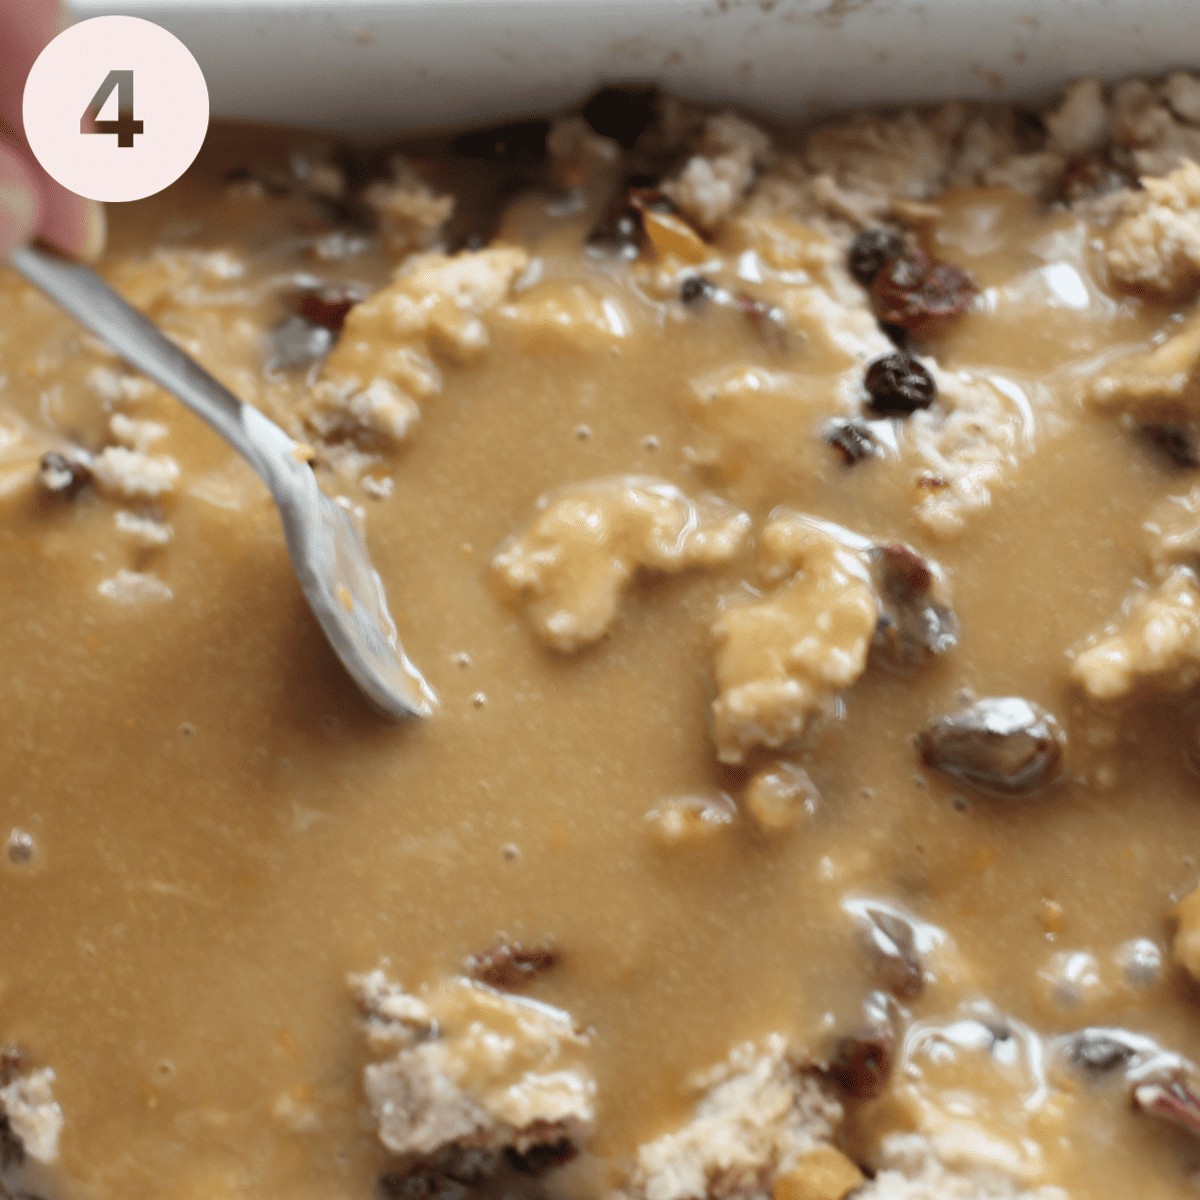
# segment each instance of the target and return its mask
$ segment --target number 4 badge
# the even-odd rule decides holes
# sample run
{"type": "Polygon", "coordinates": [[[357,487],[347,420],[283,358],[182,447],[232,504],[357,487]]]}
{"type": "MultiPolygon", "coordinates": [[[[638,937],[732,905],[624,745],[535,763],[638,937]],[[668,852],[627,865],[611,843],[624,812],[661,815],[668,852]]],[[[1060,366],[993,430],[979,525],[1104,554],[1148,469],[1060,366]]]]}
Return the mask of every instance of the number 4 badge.
{"type": "Polygon", "coordinates": [[[134,118],[134,72],[130,70],[111,70],[98,89],[80,119],[80,134],[117,134],[117,147],[130,148],[134,146],[134,136],[144,132],[143,120],[134,118]],[[117,94],[118,111],[116,120],[99,120],[98,115],[115,87],[117,94]]]}

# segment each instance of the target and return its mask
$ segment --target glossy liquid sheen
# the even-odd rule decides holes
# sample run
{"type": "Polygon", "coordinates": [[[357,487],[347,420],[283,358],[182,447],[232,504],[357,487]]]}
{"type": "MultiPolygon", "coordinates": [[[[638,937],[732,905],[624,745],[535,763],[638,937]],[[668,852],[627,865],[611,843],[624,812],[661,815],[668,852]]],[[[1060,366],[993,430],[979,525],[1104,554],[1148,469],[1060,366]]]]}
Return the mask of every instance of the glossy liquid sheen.
{"type": "MultiPolygon", "coordinates": [[[[365,508],[367,537],[406,647],[441,697],[436,718],[397,726],[377,719],[341,670],[300,597],[268,496],[215,436],[157,391],[137,411],[171,428],[158,446],[183,468],[176,494],[160,503],[174,541],[139,558],[114,526],[114,499],[47,500],[19,472],[0,502],[0,822],[34,837],[34,857],[0,867],[0,1035],[54,1068],[67,1126],[47,1191],[94,1200],[363,1200],[386,1165],[360,1090],[366,1054],[345,979],[381,962],[412,991],[454,973],[498,936],[556,943],[563,960],[529,989],[592,1031],[599,1106],[591,1152],[612,1164],[688,1115],[687,1074],[723,1058],[731,1044],[778,1029],[816,1054],[858,1018],[874,969],[841,905],[847,895],[889,898],[952,935],[971,979],[932,985],[910,1007],[915,1019],[951,1022],[960,999],[980,995],[1045,1036],[1089,1025],[1123,1025],[1200,1058],[1196,1003],[1169,965],[1168,908],[1194,881],[1200,822],[1179,700],[1122,709],[1108,746],[1068,670],[1067,650],[1111,617],[1145,564],[1141,523],[1152,505],[1191,481],[1075,397],[1081,365],[1168,327],[1170,310],[1106,292],[1092,268],[1087,224],[996,188],[944,197],[937,251],[972,272],[986,299],[932,346],[942,366],[988,370],[1027,405],[1032,444],[958,538],[937,541],[914,517],[914,467],[893,454],[848,468],[819,435],[846,354],[811,330],[780,352],[733,309],[653,299],[627,267],[589,259],[579,248],[603,201],[557,217],[546,200],[518,200],[499,233],[543,260],[544,288],[566,279],[619,302],[621,337],[534,339],[519,322],[490,321],[487,353],[445,372],[408,445],[385,456],[394,491],[381,500],[326,474],[323,483],[365,508]],[[743,818],[704,844],[662,846],[648,835],[646,813],[670,797],[741,793],[747,771],[718,766],[710,737],[711,629],[719,601],[756,578],[752,549],[718,569],[637,578],[600,643],[567,657],[544,647],[490,581],[491,554],[532,516],[537,497],[580,480],[630,473],[660,476],[692,495],[715,490],[761,523],[780,504],[931,556],[945,571],[962,631],[954,652],[904,676],[870,667],[810,748],[798,752],[822,799],[791,833],[766,837],[743,818]],[[1042,798],[1014,803],[980,797],[922,767],[912,737],[968,687],[979,695],[1020,695],[1055,712],[1072,739],[1071,777],[1042,798]],[[804,375],[803,399],[764,400],[733,434],[696,427],[695,389],[729,363],[804,375]],[[1069,1008],[1044,980],[1060,950],[1094,955],[1104,984],[1069,1008]],[[1142,992],[1121,985],[1112,956],[1136,937],[1157,943],[1169,967],[1142,992]],[[119,569],[149,565],[173,598],[121,605],[96,590],[119,569]]],[[[382,250],[313,267],[311,217],[293,201],[246,198],[221,183],[230,166],[279,153],[271,136],[224,131],[183,181],[156,199],[115,209],[103,271],[245,400],[287,408],[307,387],[303,371],[266,378],[260,338],[285,312],[278,297],[296,270],[381,286],[394,264],[382,250]],[[235,267],[162,283],[154,248],[224,254],[235,267]]],[[[1077,1080],[1059,1114],[1026,1113],[1052,1181],[1083,1197],[1178,1197],[1200,1152],[1181,1133],[1130,1110],[1122,1093],[1077,1080]]],[[[109,416],[85,380],[107,357],[65,317],[8,272],[0,276],[0,408],[42,435],[99,445],[109,416]]],[[[929,1069],[939,1085],[989,1095],[990,1076],[965,1052],[929,1069]]],[[[770,300],[784,285],[764,266],[754,293],[770,300]]]]}

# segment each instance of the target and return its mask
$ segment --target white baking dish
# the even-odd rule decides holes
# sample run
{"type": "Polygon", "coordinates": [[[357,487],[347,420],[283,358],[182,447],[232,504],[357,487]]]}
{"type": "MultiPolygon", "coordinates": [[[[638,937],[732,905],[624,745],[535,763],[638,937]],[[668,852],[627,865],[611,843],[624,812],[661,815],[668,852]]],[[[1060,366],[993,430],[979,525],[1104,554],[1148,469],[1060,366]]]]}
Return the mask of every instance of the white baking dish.
{"type": "Polygon", "coordinates": [[[166,26],[190,47],[206,73],[214,114],[331,128],[364,130],[433,128],[551,108],[573,102],[606,81],[655,81],[687,97],[733,102],[788,117],[861,103],[1031,95],[1091,73],[1109,79],[1200,65],[1200,5],[1197,0],[614,0],[248,0],[72,0],[78,17],[117,13],[142,16],[166,26]]]}

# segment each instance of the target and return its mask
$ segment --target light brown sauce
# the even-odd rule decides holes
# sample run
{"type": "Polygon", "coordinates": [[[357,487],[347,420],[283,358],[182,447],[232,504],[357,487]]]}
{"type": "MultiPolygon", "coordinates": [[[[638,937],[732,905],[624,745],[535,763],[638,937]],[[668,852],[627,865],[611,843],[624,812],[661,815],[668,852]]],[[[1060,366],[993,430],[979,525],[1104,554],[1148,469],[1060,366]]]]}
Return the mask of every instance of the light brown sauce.
{"type": "MultiPolygon", "coordinates": [[[[664,320],[616,278],[634,332],[613,351],[589,356],[492,320],[486,356],[447,374],[410,445],[393,456],[394,494],[376,501],[353,489],[406,646],[442,699],[436,719],[397,727],[374,718],[324,643],[292,577],[274,509],[216,437],[165,398],[141,406],[172,429],[160,447],[183,467],[181,494],[163,505],[175,539],[152,563],[174,599],[123,608],[97,595],[96,585],[129,561],[108,499],[46,505],[24,486],[3,500],[0,549],[3,760],[0,820],[34,835],[35,859],[1,869],[0,1034],[55,1068],[64,1112],[61,1194],[91,1198],[360,1200],[387,1161],[366,1118],[359,1081],[364,1054],[344,980],[381,960],[410,989],[454,973],[500,931],[530,942],[552,937],[565,960],[531,989],[593,1030],[599,1111],[593,1151],[615,1159],[687,1116],[686,1074],[723,1057],[732,1042],[779,1029],[814,1049],[857,1017],[872,969],[839,905],[844,894],[888,896],[950,932],[974,976],[967,988],[1046,1035],[1090,1024],[1125,1025],[1200,1058],[1196,1005],[1173,975],[1142,996],[1118,985],[1112,955],[1133,937],[1167,946],[1165,910],[1195,876],[1200,817],[1173,704],[1122,714],[1112,750],[1088,748],[1093,719],[1067,678],[1064,651],[1108,618],[1143,565],[1141,520],[1182,478],[1073,398],[1073,366],[1162,327],[1166,313],[1107,295],[1088,273],[1087,230],[994,191],[947,197],[940,250],[1000,294],[997,313],[972,313],[935,348],[944,366],[988,367],[1031,396],[1037,452],[1008,473],[960,539],[937,543],[914,518],[913,464],[889,459],[846,468],[816,434],[835,408],[824,381],[849,360],[831,349],[786,364],[811,382],[729,452],[716,474],[691,466],[693,384],[729,361],[780,367],[754,331],[727,309],[664,320]],[[753,575],[749,553],[724,570],[636,582],[609,637],[568,659],[543,649],[487,581],[492,551],[528,520],[537,496],[576,481],[629,471],[664,476],[692,495],[713,486],[759,522],[779,503],[931,554],[949,574],[962,638],[948,658],[904,678],[870,669],[803,760],[824,801],[791,837],[757,837],[745,821],[707,845],[661,849],[645,834],[645,813],[667,797],[741,787],[742,774],[717,769],[708,732],[710,627],[718,597],[753,575]],[[951,799],[962,790],[920,768],[910,738],[966,685],[982,695],[1021,695],[1054,711],[1072,734],[1072,780],[1032,803],[951,799]],[[1035,242],[1076,245],[1086,308],[1004,299],[1035,242]],[[1104,966],[1111,998],[1074,1012],[1053,1003],[1038,975],[1057,950],[1088,950],[1104,966]],[[226,473],[230,507],[196,497],[204,473],[226,473]],[[1046,935],[1045,901],[1062,905],[1061,931],[1046,935]],[[1094,783],[1102,762],[1116,771],[1111,787],[1094,783]]],[[[388,265],[374,253],[328,269],[304,257],[289,203],[229,198],[222,171],[259,149],[238,132],[219,135],[189,177],[158,199],[115,210],[106,271],[128,281],[156,243],[229,250],[247,272],[192,303],[164,297],[150,314],[198,341],[199,357],[248,399],[264,401],[258,332],[281,314],[266,280],[296,268],[381,284],[388,265]]],[[[1044,1137],[1047,1177],[1083,1197],[1176,1197],[1198,1152],[1183,1136],[1130,1112],[1120,1094],[1078,1082],[1061,1135],[1044,1137]]],[[[32,425],[96,444],[106,418],[82,381],[101,359],[70,322],[9,275],[0,283],[0,404],[32,425]]],[[[585,283],[601,269],[575,257],[588,218],[529,218],[530,252],[585,283]]],[[[956,994],[931,988],[915,1015],[951,1019],[956,994]]],[[[304,383],[272,384],[276,402],[304,383]]]]}

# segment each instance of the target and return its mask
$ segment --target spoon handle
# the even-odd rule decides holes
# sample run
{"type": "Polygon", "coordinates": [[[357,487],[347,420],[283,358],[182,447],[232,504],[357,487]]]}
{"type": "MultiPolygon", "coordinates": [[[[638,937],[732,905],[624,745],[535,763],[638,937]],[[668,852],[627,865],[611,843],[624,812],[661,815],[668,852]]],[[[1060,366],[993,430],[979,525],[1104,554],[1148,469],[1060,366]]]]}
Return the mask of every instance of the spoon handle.
{"type": "Polygon", "coordinates": [[[15,269],[105,342],[132,365],[170,391],[241,454],[279,497],[275,456],[263,455],[260,440],[264,435],[279,442],[278,449],[288,453],[294,444],[282,430],[250,409],[163,334],[152,322],[118,295],[94,270],[29,245],[16,249],[9,258],[15,269]],[[247,431],[247,420],[254,420],[254,436],[247,431]]]}

